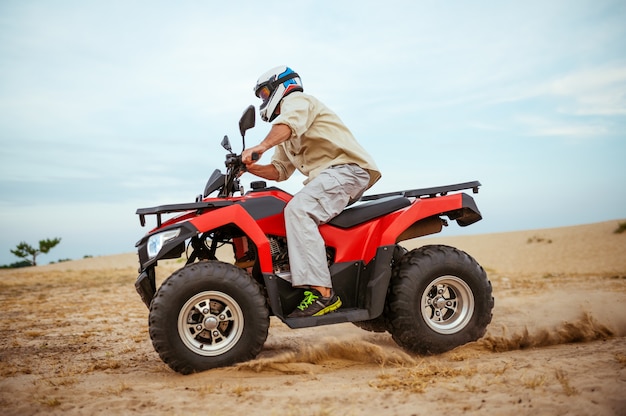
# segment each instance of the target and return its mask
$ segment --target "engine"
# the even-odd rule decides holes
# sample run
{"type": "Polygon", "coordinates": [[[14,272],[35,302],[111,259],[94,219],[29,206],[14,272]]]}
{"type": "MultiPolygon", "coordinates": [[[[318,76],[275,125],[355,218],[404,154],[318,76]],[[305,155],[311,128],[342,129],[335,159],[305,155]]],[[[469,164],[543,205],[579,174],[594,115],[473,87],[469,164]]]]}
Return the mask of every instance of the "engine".
{"type": "MultiPolygon", "coordinates": [[[[270,250],[274,269],[274,273],[278,275],[290,272],[289,258],[288,251],[287,241],[285,237],[273,236],[268,236],[270,246],[270,250]]],[[[326,251],[327,263],[330,268],[334,261],[334,250],[327,246],[326,251]]]]}
{"type": "Polygon", "coordinates": [[[270,250],[271,253],[274,271],[275,274],[286,273],[290,271],[289,262],[287,243],[285,237],[269,236],[270,250]]]}

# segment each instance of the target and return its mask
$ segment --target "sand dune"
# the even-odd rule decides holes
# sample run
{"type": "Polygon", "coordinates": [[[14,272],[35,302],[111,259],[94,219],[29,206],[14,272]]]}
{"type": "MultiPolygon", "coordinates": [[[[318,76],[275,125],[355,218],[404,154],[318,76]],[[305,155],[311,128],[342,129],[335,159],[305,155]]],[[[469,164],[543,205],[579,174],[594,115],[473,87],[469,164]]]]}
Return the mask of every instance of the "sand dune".
{"type": "MultiPolygon", "coordinates": [[[[411,355],[398,348],[388,334],[370,333],[349,324],[293,330],[272,317],[269,337],[258,359],[235,366],[183,377],[171,371],[154,352],[147,331],[148,312],[133,289],[138,263],[134,253],[95,258],[25,269],[0,271],[0,406],[3,415],[58,414],[91,414],[332,415],[422,415],[435,413],[507,415],[511,414],[626,415],[626,234],[613,234],[621,220],[553,229],[461,237],[434,237],[405,242],[408,249],[427,244],[448,244],[467,251],[485,267],[492,282],[496,301],[493,320],[484,339],[436,356],[411,355]]],[[[159,267],[160,279],[181,265],[173,260],[159,267]]]]}

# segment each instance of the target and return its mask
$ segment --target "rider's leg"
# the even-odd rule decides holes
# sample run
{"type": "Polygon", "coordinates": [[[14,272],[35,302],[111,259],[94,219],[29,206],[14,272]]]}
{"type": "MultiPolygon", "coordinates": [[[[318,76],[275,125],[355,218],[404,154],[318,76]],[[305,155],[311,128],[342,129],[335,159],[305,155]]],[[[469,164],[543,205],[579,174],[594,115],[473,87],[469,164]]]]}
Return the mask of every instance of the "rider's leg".
{"type": "Polygon", "coordinates": [[[324,296],[330,293],[332,285],[328,268],[324,241],[318,230],[319,225],[328,222],[342,211],[350,201],[358,199],[362,194],[369,182],[369,175],[366,171],[355,165],[340,165],[323,171],[294,196],[285,209],[285,221],[290,262],[292,284],[297,287],[315,287],[324,296]]]}

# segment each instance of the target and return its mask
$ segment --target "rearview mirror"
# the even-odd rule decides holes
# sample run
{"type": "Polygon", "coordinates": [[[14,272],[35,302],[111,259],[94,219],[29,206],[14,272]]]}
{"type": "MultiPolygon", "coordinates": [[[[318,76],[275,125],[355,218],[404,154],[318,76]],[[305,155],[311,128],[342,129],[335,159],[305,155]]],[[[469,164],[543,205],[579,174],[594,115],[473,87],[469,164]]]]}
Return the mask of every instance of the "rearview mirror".
{"type": "Polygon", "coordinates": [[[253,105],[249,105],[244,112],[239,122],[239,127],[242,137],[245,137],[245,132],[249,129],[253,128],[255,125],[255,109],[253,105]]]}
{"type": "Polygon", "coordinates": [[[227,151],[232,153],[232,150],[229,139],[227,135],[225,135],[221,143],[221,146],[227,151]]]}

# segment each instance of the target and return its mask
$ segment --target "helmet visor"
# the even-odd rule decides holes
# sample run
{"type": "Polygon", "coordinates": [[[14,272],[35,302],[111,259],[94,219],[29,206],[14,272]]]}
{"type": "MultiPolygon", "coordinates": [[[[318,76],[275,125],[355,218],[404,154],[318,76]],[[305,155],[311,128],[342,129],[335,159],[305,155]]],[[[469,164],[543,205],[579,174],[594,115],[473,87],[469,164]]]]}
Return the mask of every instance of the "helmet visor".
{"type": "Polygon", "coordinates": [[[265,102],[266,101],[268,100],[271,94],[270,88],[267,85],[262,87],[257,91],[256,95],[265,102]]]}

